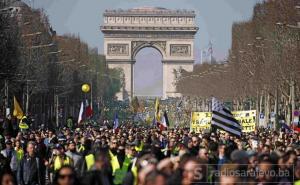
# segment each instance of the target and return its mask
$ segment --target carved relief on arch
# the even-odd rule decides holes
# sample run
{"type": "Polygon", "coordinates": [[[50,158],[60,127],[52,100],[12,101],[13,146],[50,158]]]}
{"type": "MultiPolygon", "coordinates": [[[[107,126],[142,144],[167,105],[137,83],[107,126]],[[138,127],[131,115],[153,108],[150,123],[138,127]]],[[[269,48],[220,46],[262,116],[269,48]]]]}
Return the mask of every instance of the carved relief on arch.
{"type": "Polygon", "coordinates": [[[111,56],[128,56],[129,52],[128,53],[129,47],[129,45],[127,44],[115,44],[109,43],[107,46],[107,54],[111,56]]]}
{"type": "Polygon", "coordinates": [[[189,44],[171,44],[170,47],[170,55],[173,56],[191,56],[191,45],[189,44]]]}
{"type": "Polygon", "coordinates": [[[132,41],[131,44],[132,58],[134,58],[138,51],[143,48],[146,47],[154,47],[160,51],[163,56],[167,55],[166,54],[166,41],[132,41]]]}

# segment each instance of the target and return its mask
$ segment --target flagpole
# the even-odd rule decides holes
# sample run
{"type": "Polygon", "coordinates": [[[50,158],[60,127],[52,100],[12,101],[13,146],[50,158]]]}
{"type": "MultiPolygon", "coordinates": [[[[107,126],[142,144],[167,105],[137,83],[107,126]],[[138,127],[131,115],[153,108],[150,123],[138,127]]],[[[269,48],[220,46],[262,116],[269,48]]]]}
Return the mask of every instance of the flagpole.
{"type": "Polygon", "coordinates": [[[57,93],[55,96],[56,110],[56,125],[58,129],[59,127],[59,101],[57,93]]]}
{"type": "MultiPolygon", "coordinates": [[[[83,105],[84,109],[84,114],[83,112],[84,116],[84,119],[87,119],[86,108],[87,110],[87,97],[86,99],[87,95],[86,94],[88,93],[84,93],[84,107],[83,105]]],[[[83,128],[85,129],[86,128],[85,125],[86,125],[84,121],[83,124],[83,128]]]]}
{"type": "Polygon", "coordinates": [[[91,79],[90,85],[91,89],[91,93],[90,97],[91,101],[90,105],[93,110],[93,95],[92,97],[93,91],[92,81],[91,79]]]}
{"type": "Polygon", "coordinates": [[[200,50],[200,64],[203,64],[203,57],[202,54],[203,56],[202,52],[204,51],[200,50]]]}
{"type": "Polygon", "coordinates": [[[9,80],[5,79],[5,91],[4,89],[5,93],[5,111],[4,109],[5,113],[5,119],[7,117],[7,113],[8,103],[8,81],[9,80]]]}

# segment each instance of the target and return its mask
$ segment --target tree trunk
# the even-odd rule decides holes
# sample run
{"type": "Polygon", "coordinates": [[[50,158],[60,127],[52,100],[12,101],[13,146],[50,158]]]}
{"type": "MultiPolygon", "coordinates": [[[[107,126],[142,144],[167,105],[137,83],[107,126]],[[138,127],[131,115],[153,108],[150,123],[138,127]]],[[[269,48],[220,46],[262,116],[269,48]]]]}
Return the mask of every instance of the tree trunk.
{"type": "Polygon", "coordinates": [[[202,107],[201,111],[205,111],[205,99],[200,100],[202,101],[202,107]]]}
{"type": "Polygon", "coordinates": [[[28,115],[29,103],[29,88],[28,79],[26,82],[26,108],[25,109],[26,115],[28,115]]]}
{"type": "MultiPolygon", "coordinates": [[[[263,105],[263,92],[260,96],[259,105],[259,112],[260,110],[259,114],[260,114],[264,111],[262,111],[263,105]]],[[[261,125],[260,124],[260,126],[261,126],[261,125]]]]}
{"type": "Polygon", "coordinates": [[[265,122],[264,127],[267,127],[269,122],[270,108],[270,97],[269,93],[266,92],[265,103],[265,122]]]}
{"type": "Polygon", "coordinates": [[[277,130],[278,125],[277,127],[278,123],[279,125],[278,120],[278,89],[276,86],[275,97],[275,104],[274,108],[275,116],[275,121],[273,127],[274,130],[277,130]]]}
{"type": "Polygon", "coordinates": [[[292,123],[294,121],[294,117],[295,105],[295,83],[292,79],[291,88],[291,115],[292,121],[291,119],[292,123]]]}

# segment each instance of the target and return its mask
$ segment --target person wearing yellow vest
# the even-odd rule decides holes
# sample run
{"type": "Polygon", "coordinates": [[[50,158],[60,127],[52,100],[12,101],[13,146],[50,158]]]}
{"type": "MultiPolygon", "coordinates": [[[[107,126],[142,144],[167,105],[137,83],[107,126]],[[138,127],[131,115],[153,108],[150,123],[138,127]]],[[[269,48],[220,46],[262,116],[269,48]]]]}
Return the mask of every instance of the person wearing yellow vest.
{"type": "Polygon", "coordinates": [[[143,180],[145,177],[146,173],[144,172],[142,172],[142,170],[146,170],[150,168],[154,170],[157,163],[157,160],[153,154],[146,154],[139,158],[138,159],[133,161],[132,167],[130,171],[127,174],[123,181],[122,185],[134,185],[143,184],[143,180]]]}
{"type": "Polygon", "coordinates": [[[86,148],[85,149],[86,141],[86,140],[83,136],[80,140],[80,144],[77,149],[77,152],[81,154],[83,154],[85,152],[86,148]]]}
{"type": "Polygon", "coordinates": [[[73,162],[71,158],[66,155],[65,154],[63,146],[59,145],[57,145],[54,150],[53,152],[53,156],[52,161],[51,160],[50,166],[53,170],[54,172],[60,169],[61,167],[66,165],[73,166],[73,162]]]}
{"type": "MultiPolygon", "coordinates": [[[[128,145],[126,145],[125,150],[125,157],[121,165],[121,162],[119,162],[117,154],[115,154],[110,150],[109,149],[109,154],[111,159],[111,163],[113,172],[113,184],[118,185],[118,184],[122,184],[124,179],[129,171],[131,171],[133,167],[132,162],[135,154],[135,150],[134,146],[128,145]]],[[[113,146],[113,143],[112,144],[113,146]]]]}
{"type": "Polygon", "coordinates": [[[23,116],[20,121],[19,126],[20,129],[23,130],[29,129],[29,127],[28,122],[29,122],[26,116],[23,116]]]}
{"type": "Polygon", "coordinates": [[[95,153],[94,164],[90,170],[84,174],[82,182],[82,185],[92,185],[90,184],[98,185],[102,184],[103,185],[112,185],[113,183],[112,171],[108,151],[107,149],[100,148],[102,149],[98,149],[95,153]]]}
{"type": "Polygon", "coordinates": [[[24,151],[22,147],[21,148],[21,144],[19,140],[16,140],[15,143],[15,149],[17,157],[17,161],[18,165],[19,163],[22,159],[24,156],[24,151]]]}
{"type": "Polygon", "coordinates": [[[88,139],[84,141],[84,146],[83,144],[84,150],[82,153],[83,158],[81,163],[82,163],[80,170],[80,174],[83,175],[88,171],[90,171],[94,165],[95,164],[95,160],[94,151],[92,149],[92,141],[89,139],[88,139]]]}
{"type": "Polygon", "coordinates": [[[112,168],[112,172],[114,176],[116,169],[119,169],[120,168],[118,156],[118,141],[116,139],[112,138],[112,139],[109,146],[109,151],[110,161],[112,168]]]}

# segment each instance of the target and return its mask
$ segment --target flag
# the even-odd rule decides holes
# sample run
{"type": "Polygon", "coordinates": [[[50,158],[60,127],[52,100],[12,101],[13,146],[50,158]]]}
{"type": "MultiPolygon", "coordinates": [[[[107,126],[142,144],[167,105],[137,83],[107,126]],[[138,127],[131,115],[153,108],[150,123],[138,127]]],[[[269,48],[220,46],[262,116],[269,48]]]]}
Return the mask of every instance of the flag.
{"type": "Polygon", "coordinates": [[[24,115],[22,110],[15,96],[14,97],[14,105],[13,116],[17,117],[17,119],[22,119],[23,115],[24,115]]]}
{"type": "Polygon", "coordinates": [[[288,131],[289,132],[293,130],[286,124],[284,120],[280,120],[279,123],[282,129],[284,129],[288,131]]]}
{"type": "Polygon", "coordinates": [[[206,49],[201,50],[201,64],[205,63],[203,62],[207,62],[211,63],[212,61],[213,48],[212,47],[212,42],[210,41],[207,47],[208,48],[204,48],[206,49]]]}
{"type": "Polygon", "coordinates": [[[241,136],[241,132],[242,128],[240,124],[233,116],[231,112],[227,109],[225,107],[222,103],[215,98],[213,98],[212,101],[212,120],[211,124],[212,126],[225,131],[239,137],[241,136]]]}
{"type": "Polygon", "coordinates": [[[152,127],[156,127],[157,126],[156,121],[155,115],[152,121],[152,127]]]}
{"type": "Polygon", "coordinates": [[[83,119],[83,110],[84,112],[83,108],[84,110],[83,102],[81,102],[81,104],[78,118],[78,123],[82,123],[81,122],[83,119]]]}
{"type": "Polygon", "coordinates": [[[163,120],[162,119],[162,124],[165,128],[169,127],[169,122],[168,118],[167,113],[168,112],[164,111],[163,120]]]}
{"type": "Polygon", "coordinates": [[[113,128],[114,132],[116,132],[119,126],[119,121],[117,111],[114,116],[114,123],[113,128]]]}
{"type": "Polygon", "coordinates": [[[168,117],[166,111],[164,111],[164,114],[162,118],[161,122],[157,122],[157,126],[160,130],[161,131],[166,130],[169,126],[169,122],[168,117]]]}
{"type": "Polygon", "coordinates": [[[213,53],[212,42],[210,40],[208,48],[208,52],[211,56],[213,53]]]}
{"type": "Polygon", "coordinates": [[[292,129],[295,131],[300,132],[300,130],[299,123],[295,122],[293,123],[292,124],[292,129]]]}
{"type": "Polygon", "coordinates": [[[159,100],[160,99],[156,98],[155,107],[155,117],[157,122],[160,122],[160,112],[159,107],[160,105],[159,100]]]}
{"type": "Polygon", "coordinates": [[[85,114],[86,118],[90,118],[92,116],[93,112],[91,105],[89,105],[89,103],[87,99],[86,99],[85,114]]]}

